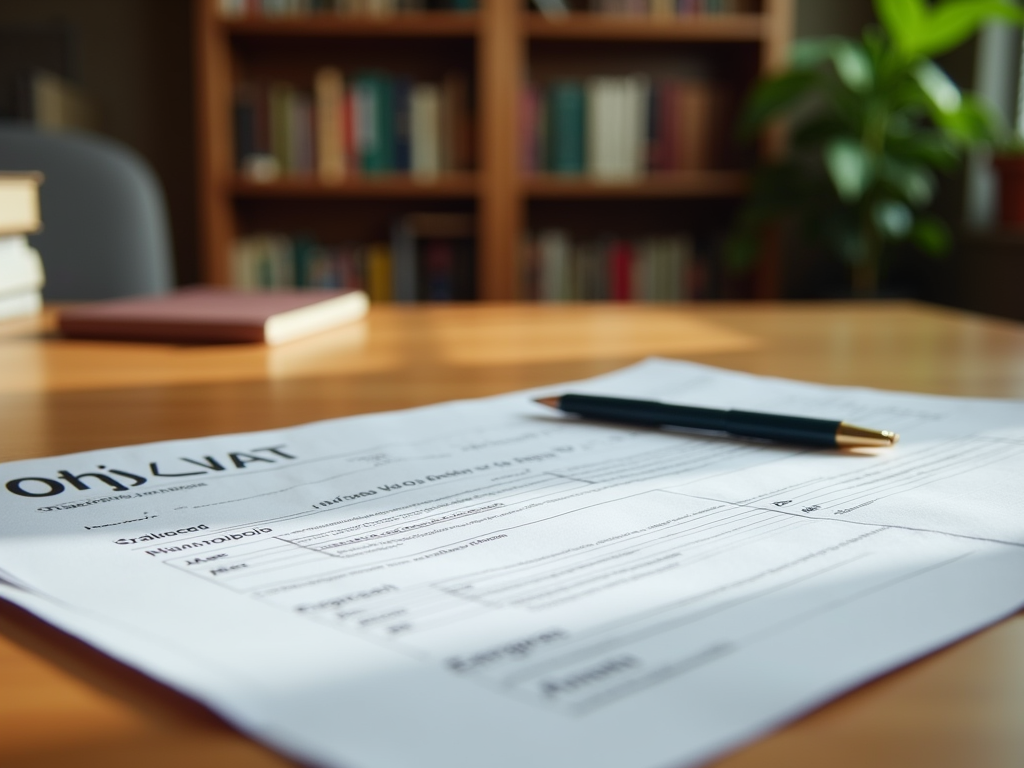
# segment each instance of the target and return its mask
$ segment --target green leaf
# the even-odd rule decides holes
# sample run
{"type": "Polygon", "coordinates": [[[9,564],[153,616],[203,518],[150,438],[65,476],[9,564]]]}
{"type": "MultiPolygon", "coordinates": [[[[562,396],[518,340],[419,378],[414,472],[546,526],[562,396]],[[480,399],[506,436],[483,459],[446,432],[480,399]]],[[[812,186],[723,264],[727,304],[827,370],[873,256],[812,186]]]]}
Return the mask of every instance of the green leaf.
{"type": "Polygon", "coordinates": [[[875,0],[876,12],[897,49],[906,61],[937,55],[952,49],[974,34],[982,23],[990,19],[1001,19],[1014,23],[1024,23],[1024,11],[1007,0],[944,0],[931,7],[922,0],[875,0]]]}
{"type": "Polygon", "coordinates": [[[889,155],[882,159],[880,175],[889,186],[914,208],[923,208],[932,202],[937,186],[937,180],[934,174],[925,166],[919,163],[913,163],[903,162],[889,155]]]}
{"type": "Polygon", "coordinates": [[[749,138],[771,118],[810,93],[817,76],[814,72],[789,72],[764,81],[757,85],[747,101],[739,123],[739,132],[741,136],[749,138]]]}
{"type": "Polygon", "coordinates": [[[912,56],[915,44],[925,24],[928,11],[927,7],[922,0],[875,0],[875,7],[876,13],[896,47],[907,56],[912,56]]]}
{"type": "Polygon", "coordinates": [[[838,38],[832,37],[823,37],[821,38],[807,38],[798,40],[793,43],[790,49],[790,64],[793,69],[812,69],[832,57],[832,50],[838,38]]]}
{"type": "Polygon", "coordinates": [[[887,140],[887,152],[890,156],[909,161],[917,161],[942,171],[952,170],[957,164],[960,158],[960,153],[955,143],[949,138],[938,131],[930,130],[921,130],[917,134],[908,136],[890,136],[887,140]]]}
{"type": "Polygon", "coordinates": [[[950,113],[942,113],[935,115],[936,121],[943,130],[953,139],[968,145],[996,140],[1000,133],[1000,121],[986,103],[971,95],[965,95],[958,109],[950,113]]]}
{"type": "Polygon", "coordinates": [[[1016,23],[1024,23],[1024,11],[1003,0],[947,0],[939,3],[928,16],[926,23],[916,36],[913,54],[920,56],[933,56],[951,50],[972,36],[983,23],[990,19],[1001,19],[1016,23]]]}
{"type": "Polygon", "coordinates": [[[941,256],[949,250],[952,238],[949,228],[942,219],[933,215],[919,217],[915,223],[910,236],[913,243],[928,255],[933,256],[941,256]]]}
{"type": "Polygon", "coordinates": [[[919,63],[913,70],[913,76],[935,110],[940,113],[949,114],[956,112],[961,106],[962,98],[959,89],[944,71],[933,62],[925,60],[919,63]]]}
{"type": "Polygon", "coordinates": [[[836,46],[832,53],[832,59],[840,80],[852,91],[859,93],[866,93],[871,89],[874,83],[874,71],[872,61],[863,47],[849,41],[843,41],[843,44],[836,46]]]}
{"type": "Polygon", "coordinates": [[[871,181],[873,168],[872,159],[861,144],[849,138],[841,137],[831,141],[825,146],[824,159],[829,176],[840,198],[846,203],[854,203],[860,200],[871,181]]]}
{"type": "Polygon", "coordinates": [[[844,121],[840,120],[833,116],[829,115],[821,117],[814,117],[798,125],[792,130],[790,139],[793,147],[801,149],[816,147],[835,137],[844,135],[853,139],[853,133],[850,126],[844,121]]]}
{"type": "Polygon", "coordinates": [[[912,211],[904,202],[890,199],[877,201],[872,208],[872,219],[881,234],[887,238],[899,240],[908,236],[913,228],[914,216],[912,211]]]}
{"type": "Polygon", "coordinates": [[[930,204],[935,196],[936,180],[933,174],[923,169],[908,169],[900,178],[899,188],[907,202],[915,208],[922,208],[930,204]]]}
{"type": "Polygon", "coordinates": [[[825,37],[798,41],[792,48],[791,61],[793,68],[797,70],[810,70],[827,61],[831,61],[841,82],[854,93],[865,93],[872,87],[874,80],[873,62],[862,44],[840,37],[825,37]]]}

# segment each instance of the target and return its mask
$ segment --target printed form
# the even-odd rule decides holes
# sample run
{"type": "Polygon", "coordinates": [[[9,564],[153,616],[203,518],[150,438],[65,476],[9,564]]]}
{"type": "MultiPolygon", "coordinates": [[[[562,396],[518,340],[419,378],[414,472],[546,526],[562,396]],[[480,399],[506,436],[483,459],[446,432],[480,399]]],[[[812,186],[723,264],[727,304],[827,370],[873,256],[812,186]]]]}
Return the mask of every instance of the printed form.
{"type": "Polygon", "coordinates": [[[0,595],[212,707],[251,736],[312,764],[353,768],[663,767],[693,765],[719,755],[866,681],[1012,613],[1024,603],[1024,404],[830,387],[747,375],[679,362],[652,360],[572,385],[271,431],[159,443],[0,465],[0,595]],[[839,452],[583,421],[559,416],[530,398],[570,391],[830,418],[901,432],[895,449],[839,452]]]}

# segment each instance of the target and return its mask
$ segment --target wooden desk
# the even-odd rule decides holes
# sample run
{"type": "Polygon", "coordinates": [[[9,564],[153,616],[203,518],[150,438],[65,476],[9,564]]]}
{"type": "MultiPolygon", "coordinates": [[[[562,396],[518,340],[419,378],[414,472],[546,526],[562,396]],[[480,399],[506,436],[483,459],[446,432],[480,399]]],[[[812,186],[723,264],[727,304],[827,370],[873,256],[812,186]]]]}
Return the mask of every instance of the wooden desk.
{"type": "MultiPolygon", "coordinates": [[[[131,443],[284,426],[311,420],[489,394],[603,373],[653,354],[682,358],[730,368],[815,381],[962,395],[1024,397],[1024,326],[911,303],[861,304],[715,304],[683,309],[642,306],[438,306],[377,308],[367,322],[273,350],[258,346],[188,347],[69,341],[43,337],[33,321],[0,324],[0,461],[131,443]]],[[[290,763],[231,731],[207,711],[7,605],[0,608],[0,763],[5,768],[39,767],[286,766],[290,763]]],[[[788,768],[1024,766],[1024,617],[1018,616],[863,688],[721,761],[718,768],[784,766],[788,768]]]]}

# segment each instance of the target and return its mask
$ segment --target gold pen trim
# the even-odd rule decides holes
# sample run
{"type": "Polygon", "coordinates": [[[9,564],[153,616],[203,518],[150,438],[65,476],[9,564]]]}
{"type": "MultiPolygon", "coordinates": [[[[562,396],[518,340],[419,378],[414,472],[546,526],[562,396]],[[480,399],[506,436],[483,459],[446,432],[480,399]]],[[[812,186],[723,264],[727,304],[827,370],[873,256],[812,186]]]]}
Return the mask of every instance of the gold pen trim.
{"type": "Polygon", "coordinates": [[[837,447],[890,447],[896,444],[899,438],[897,433],[886,430],[879,430],[861,427],[841,421],[836,431],[835,442],[837,447]]]}

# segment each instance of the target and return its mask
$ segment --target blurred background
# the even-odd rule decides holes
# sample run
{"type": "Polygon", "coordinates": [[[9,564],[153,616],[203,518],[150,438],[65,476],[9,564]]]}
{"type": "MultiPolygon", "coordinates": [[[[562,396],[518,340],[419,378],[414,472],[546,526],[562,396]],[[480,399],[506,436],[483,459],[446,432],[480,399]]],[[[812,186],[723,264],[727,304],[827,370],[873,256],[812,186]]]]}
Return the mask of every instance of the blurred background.
{"type": "MultiPolygon", "coordinates": [[[[87,130],[122,142],[150,163],[165,193],[178,284],[210,282],[251,287],[289,285],[362,285],[377,301],[475,299],[714,300],[724,298],[831,298],[850,294],[845,265],[776,236],[746,271],[731,268],[725,251],[754,168],[781,143],[770,135],[747,145],[734,139],[736,119],[755,81],[784,64],[794,42],[833,34],[856,38],[877,20],[871,0],[751,0],[524,2],[514,0],[433,2],[238,0],[0,0],[0,117],[54,130],[87,130]]],[[[931,210],[949,226],[953,246],[943,259],[906,250],[888,271],[876,295],[917,298],[1024,320],[1024,236],[998,221],[998,191],[989,151],[978,150],[940,177],[931,210]]],[[[1020,64],[1020,29],[986,29],[937,61],[958,86],[984,94],[1010,125],[1016,122],[1020,64]]]]}

